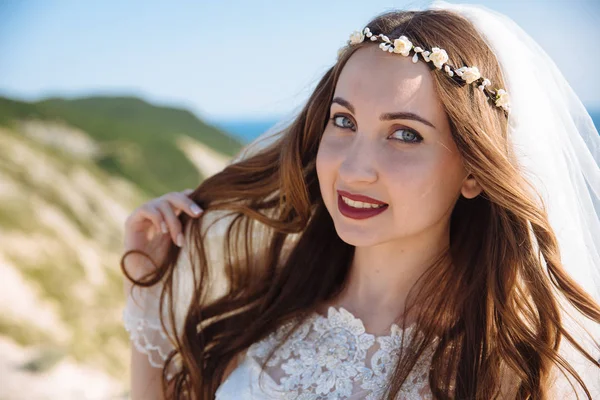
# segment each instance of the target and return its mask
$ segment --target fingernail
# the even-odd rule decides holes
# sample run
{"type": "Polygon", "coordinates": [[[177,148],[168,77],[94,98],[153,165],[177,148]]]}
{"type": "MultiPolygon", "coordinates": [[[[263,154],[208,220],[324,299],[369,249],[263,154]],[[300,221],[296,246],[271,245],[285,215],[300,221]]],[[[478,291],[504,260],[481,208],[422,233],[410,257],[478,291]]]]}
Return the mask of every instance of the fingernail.
{"type": "Polygon", "coordinates": [[[183,236],[180,232],[180,234],[178,234],[177,239],[177,244],[180,248],[181,247],[183,246],[183,236]]]}
{"type": "Polygon", "coordinates": [[[165,223],[166,222],[161,222],[161,228],[163,233],[167,233],[168,231],[167,227],[165,223]]]}
{"type": "Polygon", "coordinates": [[[202,211],[200,207],[198,205],[194,204],[192,204],[190,208],[191,208],[192,212],[197,215],[202,211]]]}

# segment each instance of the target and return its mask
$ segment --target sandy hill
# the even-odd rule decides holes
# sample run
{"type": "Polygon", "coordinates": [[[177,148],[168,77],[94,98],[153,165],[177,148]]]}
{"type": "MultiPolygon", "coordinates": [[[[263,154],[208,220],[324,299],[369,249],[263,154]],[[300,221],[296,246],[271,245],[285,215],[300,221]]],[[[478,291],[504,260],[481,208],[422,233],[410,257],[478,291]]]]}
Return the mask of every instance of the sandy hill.
{"type": "Polygon", "coordinates": [[[129,341],[121,323],[121,311],[124,303],[119,265],[124,220],[133,209],[148,199],[168,191],[195,187],[205,178],[221,170],[243,145],[237,140],[206,124],[185,110],[152,105],[135,98],[92,97],[72,100],[51,99],[31,104],[0,97],[0,398],[4,400],[17,399],[108,399],[127,398],[129,341]]]}

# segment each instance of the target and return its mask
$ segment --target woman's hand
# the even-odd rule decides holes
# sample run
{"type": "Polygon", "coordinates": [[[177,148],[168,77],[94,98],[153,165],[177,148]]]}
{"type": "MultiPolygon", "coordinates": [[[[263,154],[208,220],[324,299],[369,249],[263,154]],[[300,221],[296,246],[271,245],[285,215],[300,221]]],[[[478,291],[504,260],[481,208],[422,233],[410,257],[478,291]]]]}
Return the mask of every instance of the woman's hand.
{"type": "MultiPolygon", "coordinates": [[[[200,216],[203,210],[188,197],[194,190],[188,189],[181,192],[171,192],[149,201],[134,210],[128,217],[125,223],[124,246],[124,251],[137,250],[148,254],[157,266],[163,262],[172,241],[181,248],[184,238],[181,224],[178,217],[182,211],[193,217],[200,216]]],[[[148,259],[136,254],[128,254],[126,259],[131,257],[132,261],[127,261],[127,270],[130,275],[137,278],[148,270],[143,265],[148,263],[148,259]]]]}
{"type": "MultiPolygon", "coordinates": [[[[124,246],[124,251],[136,250],[147,254],[156,266],[162,264],[170,247],[172,241],[182,247],[184,237],[178,216],[183,212],[193,217],[199,217],[203,210],[188,197],[194,190],[188,189],[181,192],[171,192],[147,202],[136,209],[129,215],[125,223],[124,246]]],[[[147,354],[142,354],[132,344],[131,373],[131,399],[163,399],[162,390],[162,370],[150,365],[147,354]]],[[[151,262],[141,254],[130,253],[122,261],[122,267],[131,278],[139,280],[154,268],[151,262]]],[[[140,312],[137,307],[142,307],[141,311],[145,318],[158,318],[159,310],[153,308],[153,302],[146,303],[145,299],[160,295],[160,287],[155,286],[148,288],[142,288],[151,292],[141,297],[142,303],[128,302],[126,306],[135,312],[140,312]]],[[[132,286],[131,281],[125,277],[123,287],[126,298],[130,293],[132,286]]]]}

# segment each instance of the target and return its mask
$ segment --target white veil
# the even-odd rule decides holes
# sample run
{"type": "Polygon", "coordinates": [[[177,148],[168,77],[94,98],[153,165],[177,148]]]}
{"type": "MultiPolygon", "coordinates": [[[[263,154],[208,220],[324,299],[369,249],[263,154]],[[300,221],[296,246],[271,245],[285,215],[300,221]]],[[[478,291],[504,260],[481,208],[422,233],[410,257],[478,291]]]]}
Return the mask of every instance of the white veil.
{"type": "Polygon", "coordinates": [[[485,39],[499,61],[510,97],[509,134],[521,164],[527,172],[527,177],[543,195],[549,214],[550,221],[560,243],[562,260],[571,275],[600,303],[600,137],[588,112],[553,61],[537,43],[513,21],[504,15],[479,6],[449,4],[444,1],[435,1],[430,8],[447,10],[460,14],[470,20],[485,39]]]}
{"type": "MultiPolygon", "coordinates": [[[[562,262],[566,271],[600,304],[600,137],[588,112],[552,59],[546,53],[530,36],[513,21],[504,15],[481,6],[452,4],[444,1],[435,1],[430,8],[447,10],[461,15],[469,20],[483,37],[498,59],[510,98],[509,137],[526,176],[543,198],[550,222],[558,240],[562,262]]],[[[596,341],[600,341],[600,326],[582,316],[561,298],[561,303],[570,314],[564,315],[566,324],[575,334],[575,338],[600,362],[600,351],[580,329],[578,323],[591,332],[596,341]]],[[[581,357],[564,339],[561,351],[582,377],[594,397],[600,398],[600,368],[581,357]]],[[[572,398],[569,383],[560,378],[556,383],[556,398],[572,398]]]]}
{"type": "MultiPolygon", "coordinates": [[[[458,13],[471,21],[487,42],[499,61],[510,97],[509,134],[520,164],[544,200],[551,224],[557,236],[563,264],[567,272],[600,304],[600,137],[589,114],[553,61],[539,45],[513,21],[505,16],[481,6],[453,4],[437,0],[429,7],[458,13]]],[[[169,346],[157,331],[160,327],[156,308],[140,311],[129,298],[124,313],[125,324],[137,348],[151,357],[152,364],[159,367],[169,346]]],[[[600,368],[584,359],[566,343],[560,350],[582,377],[594,397],[600,398],[600,368]]],[[[293,121],[299,110],[293,112],[250,144],[233,162],[255,153],[276,138],[276,134],[293,121]]],[[[573,318],[565,322],[583,324],[600,342],[600,326],[573,313],[573,318]]],[[[572,398],[569,383],[559,379],[556,384],[557,398],[572,398]]],[[[181,282],[188,281],[189,264],[183,257],[181,267],[175,272],[181,282]]],[[[600,360],[599,349],[588,341],[586,348],[596,359],[600,360]]],[[[574,338],[586,342],[585,335],[579,333],[574,338]]],[[[156,302],[142,300],[155,308],[156,302]]],[[[191,298],[191,293],[181,294],[184,298],[191,298]]],[[[181,301],[182,307],[187,308],[187,302],[181,301]]],[[[569,308],[563,299],[564,307],[569,308]]],[[[218,256],[212,260],[218,262],[218,256]]]]}

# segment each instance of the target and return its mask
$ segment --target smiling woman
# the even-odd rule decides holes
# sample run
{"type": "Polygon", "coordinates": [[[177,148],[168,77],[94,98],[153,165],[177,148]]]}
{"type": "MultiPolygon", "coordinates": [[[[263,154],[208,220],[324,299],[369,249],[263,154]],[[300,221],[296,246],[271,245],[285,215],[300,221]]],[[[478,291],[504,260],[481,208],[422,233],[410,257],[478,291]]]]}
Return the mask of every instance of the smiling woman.
{"type": "MultiPolygon", "coordinates": [[[[367,46],[357,50],[347,62],[338,79],[330,111],[331,117],[322,135],[316,160],[316,167],[322,198],[333,220],[337,233],[344,242],[356,246],[354,260],[378,260],[383,265],[397,265],[397,254],[420,254],[398,268],[416,278],[431,257],[443,251],[449,244],[450,215],[460,194],[469,199],[479,195],[481,189],[474,177],[467,173],[460,153],[453,139],[450,125],[429,69],[425,63],[413,63],[411,59],[383,53],[377,46],[367,46]],[[333,189],[370,196],[388,204],[386,208],[359,214],[374,217],[369,220],[371,226],[365,221],[359,224],[346,218],[349,210],[338,206],[338,195],[333,189]],[[403,110],[384,114],[379,110],[403,110]],[[385,262],[381,254],[388,254],[389,259],[385,262]],[[365,69],[372,73],[364,74],[365,69]]],[[[403,308],[404,300],[395,295],[389,302],[403,308]]],[[[395,287],[404,285],[408,288],[414,284],[403,276],[395,287]]],[[[386,281],[393,279],[393,274],[387,274],[386,281]]]]}
{"type": "Polygon", "coordinates": [[[148,272],[151,281],[131,279],[139,290],[146,287],[146,295],[162,293],[140,309],[130,300],[124,317],[134,339],[150,338],[137,349],[148,354],[161,372],[165,396],[177,398],[216,399],[556,399],[599,396],[600,250],[598,246],[600,191],[600,139],[589,116],[549,57],[513,21],[483,8],[439,3],[424,11],[391,11],[377,16],[353,34],[292,123],[260,137],[228,165],[189,194],[205,211],[198,219],[181,212],[179,219],[186,231],[185,246],[170,248],[167,259],[148,272]],[[220,291],[215,291],[214,275],[223,273],[227,285],[220,291]]]}

